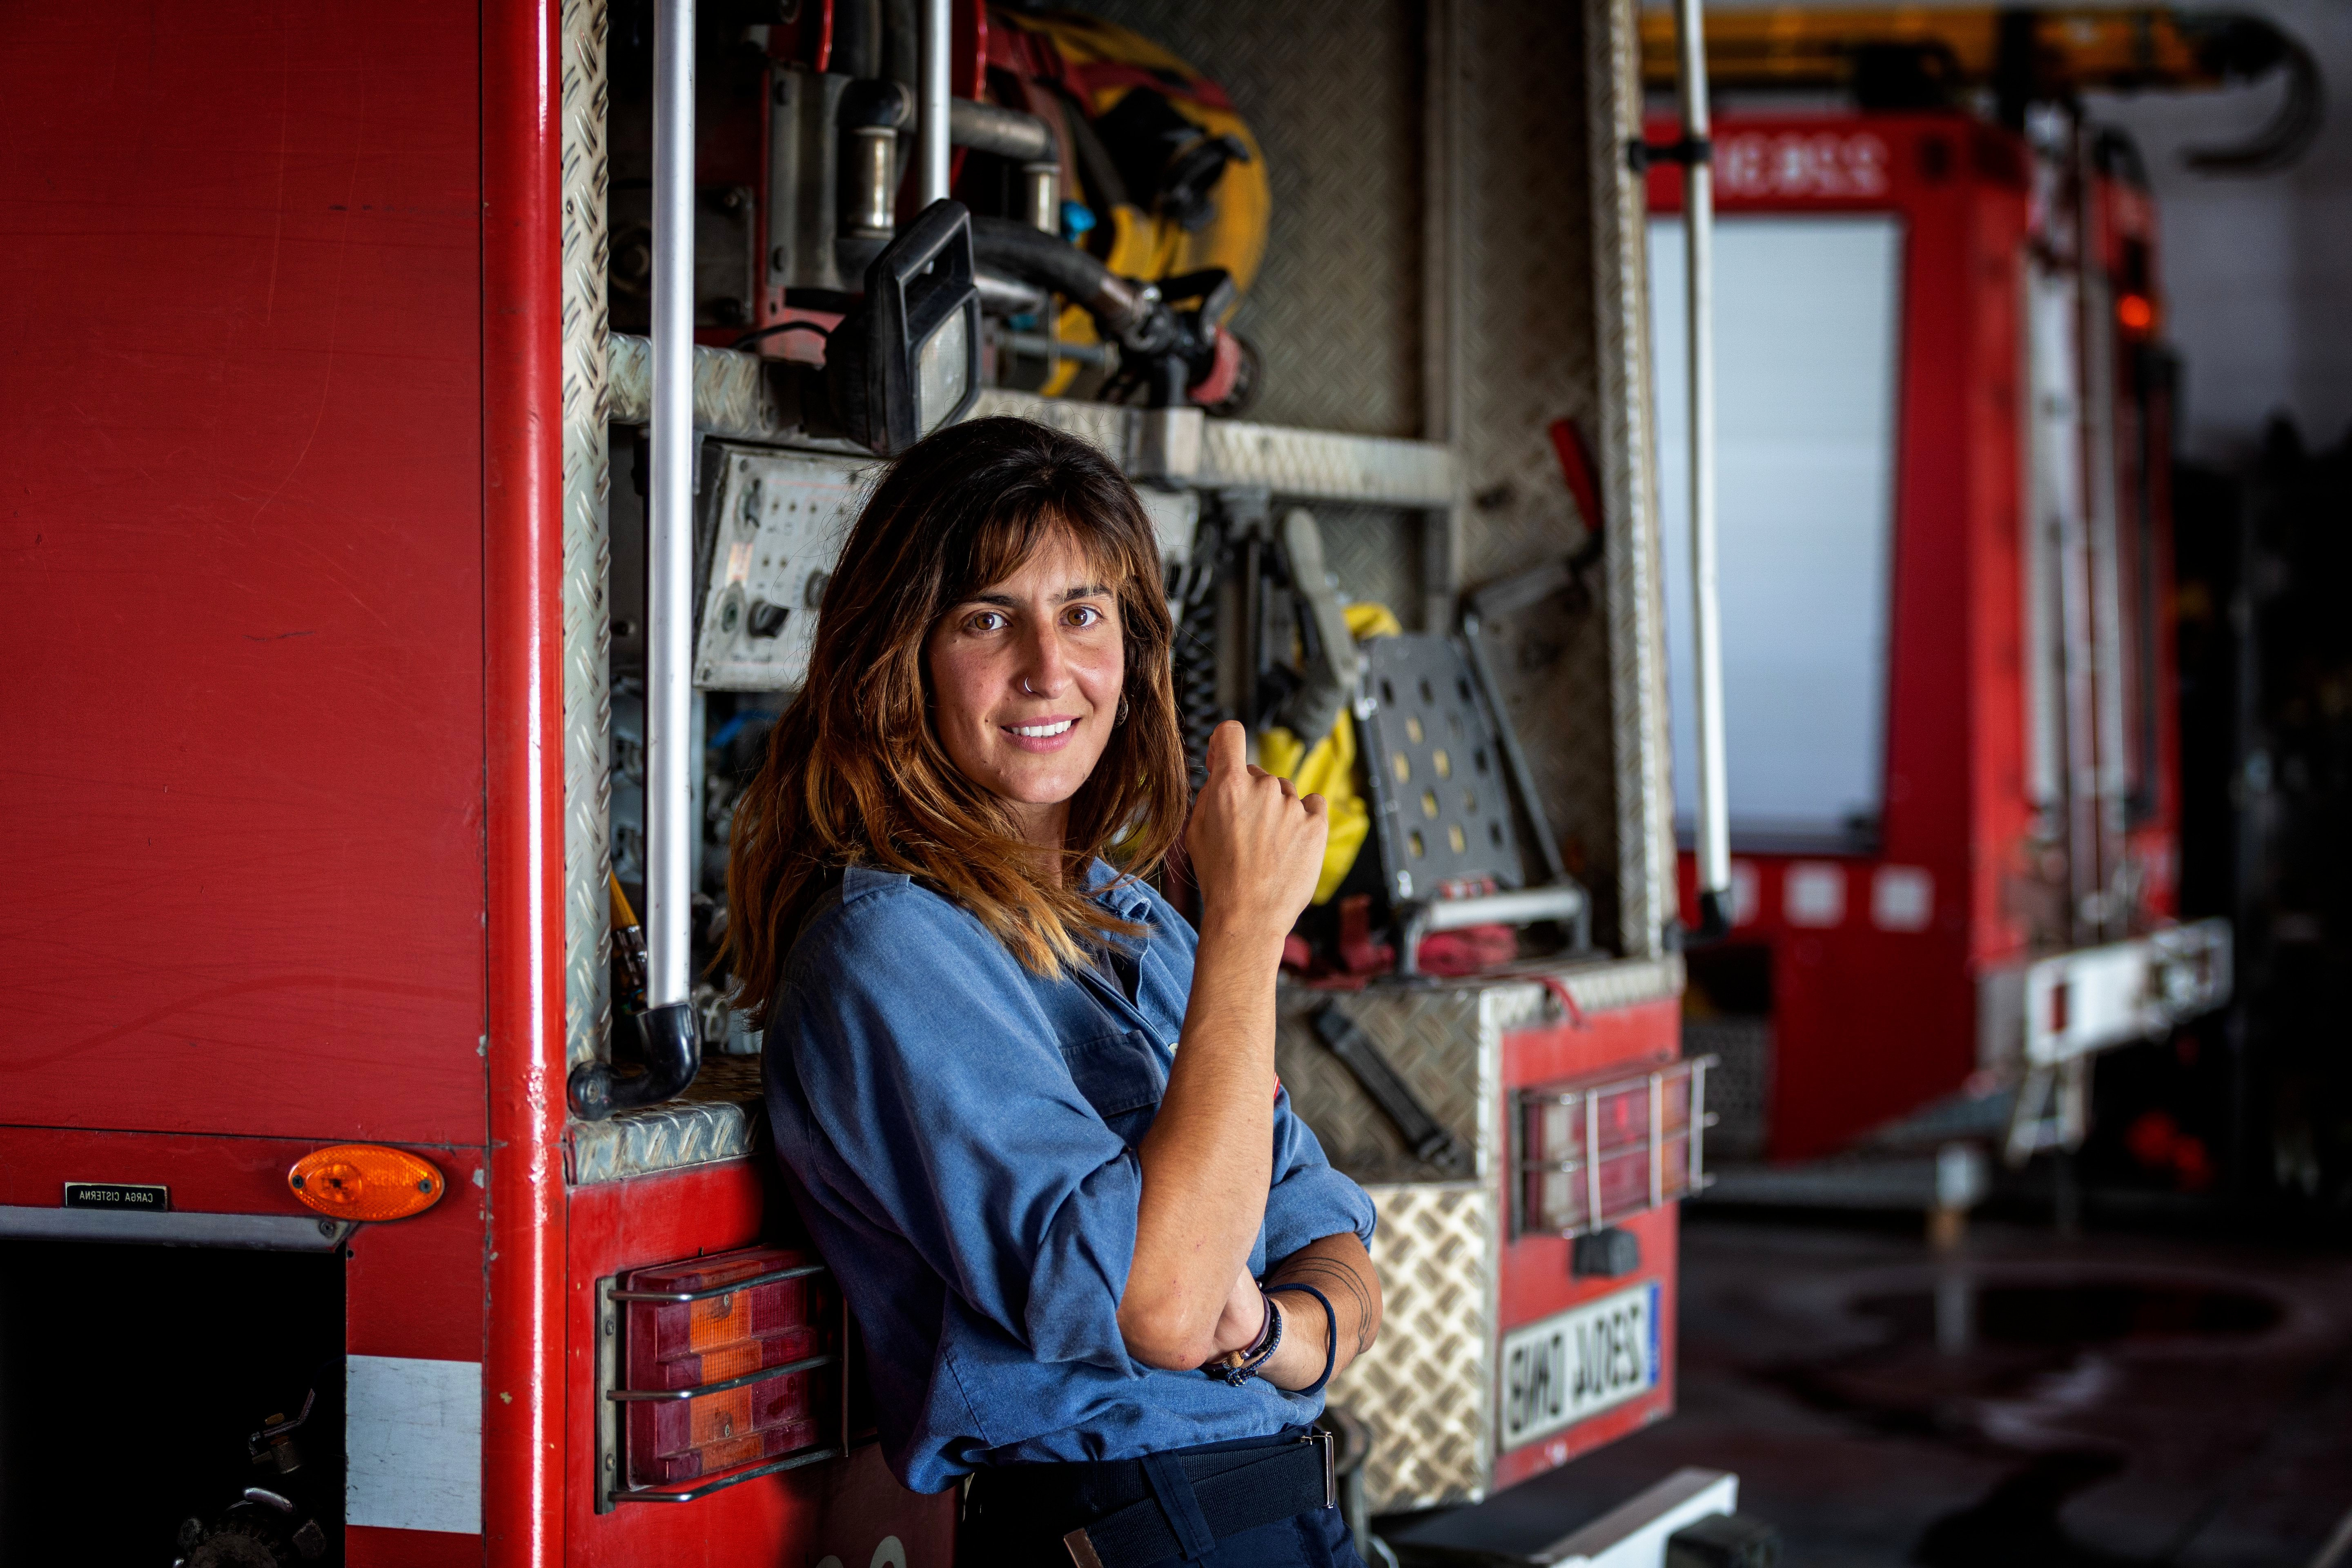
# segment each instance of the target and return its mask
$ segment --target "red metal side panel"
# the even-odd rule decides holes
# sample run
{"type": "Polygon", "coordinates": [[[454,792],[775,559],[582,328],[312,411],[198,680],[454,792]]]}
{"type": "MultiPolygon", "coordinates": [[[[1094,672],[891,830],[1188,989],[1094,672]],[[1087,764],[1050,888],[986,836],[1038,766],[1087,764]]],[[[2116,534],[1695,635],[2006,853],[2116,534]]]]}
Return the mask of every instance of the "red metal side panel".
{"type": "MultiPolygon", "coordinates": [[[[419,1216],[361,1227],[346,1243],[344,1347],[351,1354],[474,1363],[482,1357],[483,1158],[477,1148],[414,1146],[440,1168],[448,1184],[444,1199],[419,1216]]],[[[53,1206],[60,1203],[59,1181],[72,1179],[165,1185],[174,1213],[282,1214],[310,1216],[286,1184],[291,1164],[320,1144],[311,1141],[0,1126],[0,1205],[53,1206]]],[[[349,1568],[427,1568],[483,1561],[483,1542],[478,1535],[352,1527],[344,1533],[349,1568]]]]}
{"type": "MultiPolygon", "coordinates": [[[[631,1268],[722,1251],[779,1236],[765,1226],[768,1179],[753,1162],[736,1161],[574,1191],[569,1210],[569,1284],[566,1300],[565,1562],[578,1566],[659,1563],[677,1568],[734,1568],[740,1563],[807,1563],[829,1557],[857,1565],[886,1560],[877,1552],[887,1537],[898,1540],[906,1568],[947,1568],[952,1558],[955,1493],[919,1496],[898,1485],[870,1444],[845,1461],[825,1463],[745,1483],[688,1505],[625,1504],[601,1517],[594,1512],[596,1280],[631,1268]]],[[[786,1219],[780,1232],[796,1235],[797,1226],[786,1219]]]]}
{"type": "MultiPolygon", "coordinates": [[[[1497,1326],[1502,1333],[1636,1284],[1655,1281],[1660,1287],[1657,1312],[1661,1374],[1655,1388],[1550,1436],[1497,1456],[1493,1484],[1497,1490],[1568,1461],[1673,1414],[1676,1348],[1678,1210],[1673,1204],[1621,1223],[1640,1241],[1642,1267],[1625,1279],[1576,1279],[1570,1270],[1570,1242],[1558,1236],[1532,1236],[1502,1241],[1498,1261],[1497,1326]]],[[[1672,999],[1587,1015],[1582,1022],[1516,1031],[1506,1036],[1503,1066],[1505,1093],[1496,1112],[1506,1119],[1500,1148],[1514,1148],[1507,1122],[1512,1090],[1618,1067],[1634,1068],[1676,1058],[1680,1035],[1679,1004],[1672,999]]],[[[1505,1173],[1507,1206],[1510,1176],[1505,1173]]]]}
{"type": "Polygon", "coordinates": [[[9,453],[0,572],[12,590],[0,629],[10,726],[0,773],[1,942],[10,955],[12,1026],[0,1047],[11,1121],[478,1144],[484,1137],[479,162],[476,6],[442,0],[381,7],[83,3],[15,8],[0,37],[9,132],[0,142],[0,446],[9,453]]]}
{"type": "MultiPolygon", "coordinates": [[[[478,1363],[485,1359],[484,1239],[488,1209],[485,1193],[486,1164],[480,1151],[464,1150],[434,1154],[449,1180],[446,1196],[430,1211],[406,1221],[362,1227],[350,1240],[345,1271],[347,1353],[478,1363]]],[[[344,1532],[346,1568],[458,1568],[485,1563],[485,1538],[479,1533],[351,1526],[344,1532]]],[[[486,1492],[483,1508],[487,1518],[496,1500],[486,1492]]]]}

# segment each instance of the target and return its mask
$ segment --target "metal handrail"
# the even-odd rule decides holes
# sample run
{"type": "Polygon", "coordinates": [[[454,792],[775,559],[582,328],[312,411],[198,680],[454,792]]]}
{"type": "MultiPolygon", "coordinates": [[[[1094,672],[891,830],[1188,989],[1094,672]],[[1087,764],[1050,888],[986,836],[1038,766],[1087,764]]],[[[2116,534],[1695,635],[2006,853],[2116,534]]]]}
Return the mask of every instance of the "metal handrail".
{"type": "Polygon", "coordinates": [[[610,1502],[688,1503],[740,1483],[810,1465],[846,1456],[849,1447],[841,1444],[829,1444],[796,1450],[772,1459],[704,1481],[680,1492],[650,1489],[620,1489],[610,1494],[610,1502]]]}
{"type": "Polygon", "coordinates": [[[1607,1095],[1643,1086],[1653,1078],[1671,1079],[1679,1076],[1695,1076],[1720,1064],[1720,1056],[1711,1053],[1699,1057],[1682,1059],[1632,1076],[1587,1083],[1573,1080],[1554,1089],[1549,1086],[1517,1090],[1521,1105],[1569,1104],[1588,1095],[1607,1095]]]}
{"type": "Polygon", "coordinates": [[[694,479],[693,367],[695,149],[695,0],[656,0],[651,373],[646,778],[646,1005],[651,1008],[688,1000],[692,863],[699,840],[691,818],[691,668],[694,479]]]}
{"type": "MultiPolygon", "coordinates": [[[[1594,1154],[1555,1161],[1528,1159],[1520,1161],[1517,1168],[1524,1173],[1567,1173],[1584,1170],[1588,1164],[1603,1165],[1631,1155],[1654,1152],[1690,1133],[1692,1123],[1677,1121],[1664,1127],[1660,1137],[1654,1142],[1646,1135],[1631,1142],[1604,1146],[1594,1154]]],[[[1720,1119],[1717,1113],[1707,1112],[1702,1127],[1718,1126],[1720,1119]]]]}
{"type": "Polygon", "coordinates": [[[828,1352],[709,1384],[677,1390],[650,1390],[614,1389],[605,1391],[606,1399],[624,1402],[678,1402],[719,1394],[837,1363],[841,1357],[828,1352]]]}
{"type": "Polygon", "coordinates": [[[666,1292],[615,1289],[606,1292],[606,1300],[621,1302],[650,1302],[665,1304],[681,1304],[719,1298],[772,1283],[828,1273],[830,1268],[821,1263],[800,1265],[688,1291],[666,1292]]]}

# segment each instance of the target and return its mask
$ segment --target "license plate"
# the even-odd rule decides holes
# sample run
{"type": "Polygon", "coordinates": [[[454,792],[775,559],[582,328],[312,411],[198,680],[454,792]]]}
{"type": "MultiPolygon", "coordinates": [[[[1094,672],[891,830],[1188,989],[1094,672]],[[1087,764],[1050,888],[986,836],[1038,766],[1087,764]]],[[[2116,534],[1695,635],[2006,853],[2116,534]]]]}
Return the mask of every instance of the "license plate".
{"type": "Polygon", "coordinates": [[[1540,1438],[1655,1388],[1661,1375],[1658,1319],[1660,1285],[1648,1281],[1508,1331],[1501,1342],[1499,1402],[1500,1447],[1507,1450],[1540,1438]]]}

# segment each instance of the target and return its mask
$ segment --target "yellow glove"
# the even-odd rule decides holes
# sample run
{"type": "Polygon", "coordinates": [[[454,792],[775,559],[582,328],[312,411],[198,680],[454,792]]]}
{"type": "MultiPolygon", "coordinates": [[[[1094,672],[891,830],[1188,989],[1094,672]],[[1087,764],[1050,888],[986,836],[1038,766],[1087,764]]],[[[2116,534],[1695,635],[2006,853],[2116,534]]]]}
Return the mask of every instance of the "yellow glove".
{"type": "MultiPolygon", "coordinates": [[[[1309,747],[1286,728],[1268,727],[1258,735],[1258,764],[1269,773],[1294,782],[1301,794],[1322,794],[1328,810],[1327,847],[1323,868],[1311,903],[1326,904],[1349,875],[1370,832],[1369,805],[1357,778],[1357,749],[1351,714],[1344,708],[1331,731],[1309,747]]],[[[1346,616],[1350,632],[1359,641],[1373,637],[1399,635],[1402,628],[1395,616],[1383,605],[1360,604],[1348,606],[1346,616]]]]}

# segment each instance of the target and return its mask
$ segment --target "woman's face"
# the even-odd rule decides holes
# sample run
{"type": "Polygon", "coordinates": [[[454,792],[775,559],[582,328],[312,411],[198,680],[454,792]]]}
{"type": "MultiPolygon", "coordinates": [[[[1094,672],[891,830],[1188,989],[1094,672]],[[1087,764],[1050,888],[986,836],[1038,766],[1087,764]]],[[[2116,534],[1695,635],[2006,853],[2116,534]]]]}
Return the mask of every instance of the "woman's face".
{"type": "Polygon", "coordinates": [[[929,638],[926,651],[940,741],[959,771],[1013,806],[1031,843],[1059,847],[1067,821],[1067,803],[1089,776],[1110,738],[1124,686],[1123,640],[1114,586],[1066,531],[1055,531],[1009,577],[951,606],[929,638]]]}

